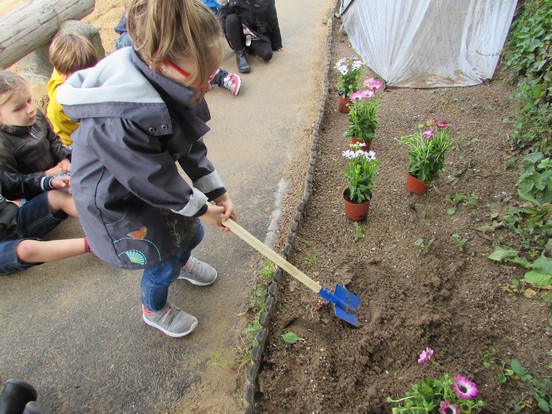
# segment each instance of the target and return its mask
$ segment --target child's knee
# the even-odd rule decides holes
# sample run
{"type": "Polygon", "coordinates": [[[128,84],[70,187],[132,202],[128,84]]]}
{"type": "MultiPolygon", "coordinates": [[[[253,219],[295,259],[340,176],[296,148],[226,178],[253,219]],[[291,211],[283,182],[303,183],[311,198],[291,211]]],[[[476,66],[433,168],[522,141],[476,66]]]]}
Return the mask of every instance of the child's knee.
{"type": "Polygon", "coordinates": [[[270,50],[262,50],[258,55],[258,57],[262,59],[264,62],[268,62],[272,59],[273,55],[273,52],[270,50]]]}
{"type": "Polygon", "coordinates": [[[22,263],[31,263],[30,259],[35,256],[37,251],[39,247],[37,243],[39,243],[38,241],[30,240],[23,240],[17,244],[16,249],[16,255],[18,260],[22,263]]]}

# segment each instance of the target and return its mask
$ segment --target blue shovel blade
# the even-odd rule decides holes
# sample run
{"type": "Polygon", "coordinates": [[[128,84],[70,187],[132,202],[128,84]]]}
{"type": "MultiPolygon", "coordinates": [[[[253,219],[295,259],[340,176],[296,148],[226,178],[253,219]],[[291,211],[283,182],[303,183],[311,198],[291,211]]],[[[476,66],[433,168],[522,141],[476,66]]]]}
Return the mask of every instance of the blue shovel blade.
{"type": "Polygon", "coordinates": [[[340,285],[336,283],[335,293],[331,293],[323,288],[320,289],[318,295],[329,302],[334,304],[334,311],[337,317],[344,320],[350,324],[358,327],[357,312],[359,304],[359,298],[355,295],[340,285]]]}

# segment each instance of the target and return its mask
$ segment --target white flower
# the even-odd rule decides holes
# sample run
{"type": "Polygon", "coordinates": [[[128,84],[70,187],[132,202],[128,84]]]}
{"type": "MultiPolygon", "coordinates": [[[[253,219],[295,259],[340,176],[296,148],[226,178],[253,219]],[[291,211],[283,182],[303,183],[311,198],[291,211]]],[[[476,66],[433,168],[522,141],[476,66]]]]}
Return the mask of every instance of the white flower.
{"type": "Polygon", "coordinates": [[[363,62],[361,61],[355,60],[357,61],[353,61],[352,66],[353,69],[359,69],[363,66],[363,62]]]}
{"type": "Polygon", "coordinates": [[[342,154],[345,158],[352,159],[356,157],[355,155],[355,151],[351,150],[346,150],[342,152],[342,154]]]}

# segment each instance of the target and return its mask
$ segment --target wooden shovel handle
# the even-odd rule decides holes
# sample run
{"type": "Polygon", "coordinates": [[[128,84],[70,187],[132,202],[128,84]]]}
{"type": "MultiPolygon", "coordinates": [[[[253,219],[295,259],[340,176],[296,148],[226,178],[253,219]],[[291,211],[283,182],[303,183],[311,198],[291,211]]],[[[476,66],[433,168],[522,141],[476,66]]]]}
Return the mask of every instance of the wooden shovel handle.
{"type": "Polygon", "coordinates": [[[257,239],[247,231],[231,219],[229,219],[222,223],[231,230],[235,234],[248,244],[273,262],[292,276],[301,282],[316,293],[320,293],[321,287],[319,283],[310,278],[263,243],[257,239]]]}

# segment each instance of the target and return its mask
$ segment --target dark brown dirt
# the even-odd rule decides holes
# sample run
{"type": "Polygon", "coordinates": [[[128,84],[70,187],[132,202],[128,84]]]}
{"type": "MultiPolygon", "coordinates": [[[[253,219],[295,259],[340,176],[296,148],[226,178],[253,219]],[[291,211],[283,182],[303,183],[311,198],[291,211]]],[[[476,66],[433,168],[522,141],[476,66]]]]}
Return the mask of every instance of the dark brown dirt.
{"type": "Polygon", "coordinates": [[[344,217],[341,193],[346,184],[339,174],[345,163],[341,153],[349,144],[342,136],[347,124],[347,116],[337,111],[335,61],[354,54],[344,33],[339,32],[339,20],[334,20],[329,94],[318,142],[313,192],[304,211],[290,259],[296,266],[331,291],[336,283],[342,283],[360,298],[359,328],[353,328],[334,316],[331,306],[286,274],[281,280],[260,375],[258,413],[379,413],[391,411],[391,405],[385,402],[387,396],[400,397],[422,378],[439,376],[443,373],[466,376],[477,383],[488,413],[513,412],[510,400],[523,398],[524,390],[519,382],[497,383],[497,367],[485,368],[483,362],[492,359],[499,363],[517,357],[535,376],[544,373],[549,347],[546,304],[541,300],[512,296],[503,289],[516,277],[521,277],[522,269],[498,264],[488,259],[494,244],[513,243],[504,230],[478,231],[481,226],[491,223],[493,212],[505,212],[515,200],[516,168],[505,167],[514,156],[506,143],[511,128],[502,120],[513,115],[513,107],[508,98],[510,89],[498,71],[493,83],[467,88],[429,89],[390,89],[384,92],[376,138],[371,147],[381,161],[367,220],[360,224],[364,237],[355,242],[355,226],[344,217]],[[405,188],[406,149],[392,138],[413,133],[418,124],[434,116],[454,122],[459,139],[457,147],[448,153],[445,170],[424,196],[411,195],[405,188]],[[475,195],[478,201],[472,206],[459,206],[455,214],[449,215],[446,210],[453,205],[444,199],[458,194],[475,195]],[[434,364],[417,365],[417,357],[426,346],[435,349],[434,364]],[[306,340],[287,345],[280,335],[291,331],[306,340]],[[452,234],[467,240],[461,252],[452,234]]]}

